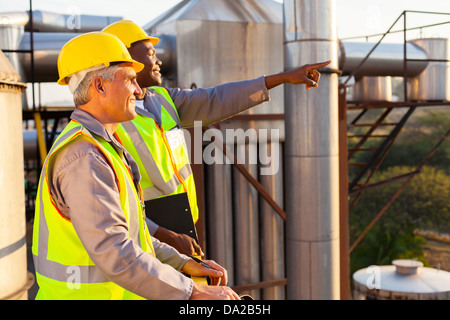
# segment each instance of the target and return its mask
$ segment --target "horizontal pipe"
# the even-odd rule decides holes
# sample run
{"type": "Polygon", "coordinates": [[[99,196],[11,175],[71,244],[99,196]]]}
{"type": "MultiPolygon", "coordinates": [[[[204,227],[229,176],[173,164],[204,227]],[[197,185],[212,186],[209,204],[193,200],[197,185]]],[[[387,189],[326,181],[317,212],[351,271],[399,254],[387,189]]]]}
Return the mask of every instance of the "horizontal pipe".
{"type": "MultiPolygon", "coordinates": [[[[404,61],[403,44],[391,43],[380,43],[357,72],[354,77],[371,76],[403,76],[404,61]]],[[[343,73],[348,75],[354,71],[375,45],[374,43],[346,42],[342,42],[340,47],[339,56],[339,66],[343,73]]],[[[425,50],[418,46],[412,43],[407,43],[406,49],[407,53],[406,58],[410,61],[407,61],[406,76],[411,77],[417,76],[424,71],[428,64],[428,56],[425,50]]]]}
{"type": "MultiPolygon", "coordinates": [[[[100,30],[110,23],[122,19],[118,16],[106,16],[82,15],[75,12],[64,14],[35,10],[33,14],[34,45],[35,55],[35,82],[52,82],[57,80],[57,73],[56,62],[59,51],[66,42],[81,32],[100,30]]],[[[364,76],[403,76],[403,44],[387,43],[380,43],[359,71],[354,76],[358,78],[364,76]]],[[[345,74],[350,74],[373,48],[374,43],[342,41],[339,46],[339,68],[345,74]]],[[[407,43],[407,64],[406,77],[414,77],[420,74],[428,65],[428,54],[420,47],[412,43],[407,43]]],[[[163,61],[162,72],[166,74],[173,73],[176,67],[175,36],[161,36],[161,41],[156,47],[158,57],[163,61]]],[[[0,25],[19,25],[24,26],[26,31],[30,31],[29,12],[6,12],[0,14],[0,25]]],[[[26,74],[27,79],[31,81],[31,74],[30,70],[31,60],[29,54],[23,53],[21,57],[21,63],[26,74]]],[[[25,32],[18,50],[30,50],[30,34],[25,32]]]]}
{"type": "MultiPolygon", "coordinates": [[[[32,23],[34,32],[64,32],[62,33],[73,32],[82,33],[92,31],[97,31],[116,21],[121,20],[122,16],[104,16],[80,14],[80,12],[74,6],[72,10],[68,10],[69,14],[63,14],[37,10],[33,10],[33,19],[32,23]]],[[[6,12],[0,13],[0,25],[20,25],[25,27],[25,31],[31,31],[30,16],[29,10],[26,12],[6,12]]]]}
{"type": "MultiPolygon", "coordinates": [[[[56,82],[58,78],[57,61],[59,53],[63,46],[71,39],[79,35],[78,33],[65,33],[45,32],[33,33],[34,67],[34,78],[35,82],[56,82]]],[[[167,35],[162,35],[158,44],[155,48],[158,56],[163,62],[161,72],[165,75],[172,72],[172,68],[175,64],[175,52],[174,48],[175,42],[175,38],[167,35]]],[[[25,32],[20,42],[19,49],[24,52],[18,53],[20,62],[23,69],[25,79],[31,82],[31,55],[27,52],[31,50],[30,33],[25,32]]]]}
{"type": "MultiPolygon", "coordinates": [[[[57,67],[56,63],[59,52],[64,44],[71,39],[79,34],[75,33],[55,33],[41,32],[33,34],[34,42],[35,76],[35,81],[40,82],[55,82],[57,79],[57,67]]],[[[380,44],[365,63],[355,76],[359,77],[366,76],[403,76],[403,44],[380,44]]],[[[353,70],[366,55],[370,50],[372,45],[367,43],[360,43],[344,42],[339,52],[339,68],[346,74],[350,74],[353,70]]],[[[162,69],[162,73],[166,75],[173,72],[176,67],[175,36],[161,35],[159,44],[155,47],[159,59],[163,62],[162,69]]],[[[408,43],[407,45],[408,59],[415,59],[407,62],[407,77],[414,77],[420,74],[428,65],[427,54],[424,50],[414,44],[408,43]]],[[[26,79],[31,79],[31,73],[30,69],[31,61],[31,56],[25,52],[30,50],[30,33],[25,32],[20,43],[19,50],[26,51],[20,54],[20,61],[24,71],[26,79]]]]}

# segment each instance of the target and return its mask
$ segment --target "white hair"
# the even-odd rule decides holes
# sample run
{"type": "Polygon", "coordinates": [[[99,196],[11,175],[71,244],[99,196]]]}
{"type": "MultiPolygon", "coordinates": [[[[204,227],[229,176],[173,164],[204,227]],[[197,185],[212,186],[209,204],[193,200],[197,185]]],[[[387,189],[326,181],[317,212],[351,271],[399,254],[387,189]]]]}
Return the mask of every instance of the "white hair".
{"type": "Polygon", "coordinates": [[[107,81],[113,81],[117,72],[122,66],[118,65],[114,65],[108,67],[88,72],[80,83],[75,90],[73,94],[73,98],[75,106],[84,105],[90,101],[89,92],[89,88],[92,82],[95,77],[99,77],[107,81]]]}

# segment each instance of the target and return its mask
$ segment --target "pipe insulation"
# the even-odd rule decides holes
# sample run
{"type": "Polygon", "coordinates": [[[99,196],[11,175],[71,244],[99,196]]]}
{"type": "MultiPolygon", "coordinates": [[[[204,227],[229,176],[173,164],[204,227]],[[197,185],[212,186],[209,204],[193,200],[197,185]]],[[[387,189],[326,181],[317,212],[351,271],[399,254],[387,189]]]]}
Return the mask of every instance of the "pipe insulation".
{"type": "MultiPolygon", "coordinates": [[[[340,298],[339,219],[339,163],[338,134],[338,77],[336,73],[328,72],[321,75],[319,87],[307,91],[305,86],[285,85],[285,107],[286,149],[285,153],[286,179],[284,188],[286,196],[286,253],[287,275],[287,300],[331,300],[340,298]]],[[[284,0],[285,69],[289,70],[307,64],[331,60],[330,70],[338,69],[338,42],[336,34],[335,0],[304,1],[300,0],[284,0]]]]}

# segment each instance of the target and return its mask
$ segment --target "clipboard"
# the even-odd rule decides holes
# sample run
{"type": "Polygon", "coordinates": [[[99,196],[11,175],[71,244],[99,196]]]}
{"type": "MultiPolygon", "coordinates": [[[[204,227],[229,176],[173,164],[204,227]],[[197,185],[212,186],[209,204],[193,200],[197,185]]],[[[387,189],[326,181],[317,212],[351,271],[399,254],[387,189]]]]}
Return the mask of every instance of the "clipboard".
{"type": "Polygon", "coordinates": [[[173,195],[145,201],[145,210],[146,216],[157,224],[176,233],[185,234],[193,238],[198,244],[198,238],[195,226],[193,220],[187,193],[173,195]]]}

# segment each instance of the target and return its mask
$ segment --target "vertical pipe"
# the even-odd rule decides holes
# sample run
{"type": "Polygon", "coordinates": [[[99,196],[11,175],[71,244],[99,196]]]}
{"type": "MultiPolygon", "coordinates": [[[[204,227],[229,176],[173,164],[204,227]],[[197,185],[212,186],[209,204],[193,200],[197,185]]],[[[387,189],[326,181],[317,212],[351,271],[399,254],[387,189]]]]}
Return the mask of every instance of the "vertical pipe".
{"type": "MultiPolygon", "coordinates": [[[[258,195],[257,191],[236,168],[233,168],[234,220],[234,242],[236,247],[235,254],[235,273],[237,285],[243,285],[260,282],[259,245],[260,236],[259,231],[258,202],[258,195]]],[[[252,176],[256,176],[257,172],[257,166],[255,160],[257,151],[256,142],[252,141],[247,144],[241,143],[237,143],[235,147],[238,163],[242,164],[248,169],[252,176]]],[[[256,299],[260,299],[260,294],[259,290],[251,290],[245,293],[249,294],[256,299]]]]}
{"type": "Polygon", "coordinates": [[[407,69],[407,42],[406,33],[407,28],[406,11],[404,11],[403,14],[403,28],[404,26],[403,33],[403,84],[404,102],[408,101],[407,82],[407,75],[406,77],[407,69]]]}
{"type": "Polygon", "coordinates": [[[207,245],[206,258],[214,260],[227,270],[230,285],[234,285],[234,259],[233,254],[234,250],[232,241],[233,237],[232,202],[232,190],[231,165],[227,164],[215,164],[205,165],[206,171],[206,182],[207,198],[205,199],[206,205],[206,211],[205,218],[207,227],[206,230],[207,234],[206,245],[207,245]]]}
{"type": "MultiPolygon", "coordinates": [[[[285,85],[286,143],[285,159],[286,171],[286,231],[287,299],[340,299],[339,266],[339,167],[338,118],[338,76],[334,73],[322,73],[319,86],[308,91],[304,86],[285,85]]],[[[285,54],[285,69],[289,70],[305,64],[331,60],[330,68],[337,69],[338,61],[338,45],[336,33],[335,0],[284,0],[285,54]]]]}
{"type": "MultiPolygon", "coordinates": [[[[260,202],[261,226],[262,233],[261,236],[261,269],[263,281],[278,280],[285,278],[284,252],[284,221],[276,211],[263,199],[260,202]]],[[[278,204],[283,207],[283,173],[281,151],[277,154],[271,154],[271,150],[279,150],[281,146],[280,142],[272,141],[265,144],[260,144],[260,154],[271,156],[272,162],[279,161],[279,166],[275,166],[273,163],[269,166],[265,165],[260,165],[271,171],[270,174],[260,175],[260,180],[262,185],[278,204]]],[[[277,286],[264,289],[262,298],[265,300],[285,300],[285,286],[277,286]]]]}
{"type": "Polygon", "coordinates": [[[31,63],[30,66],[31,70],[30,71],[31,77],[30,82],[31,80],[32,100],[32,104],[33,112],[36,112],[35,99],[35,86],[34,88],[35,82],[35,76],[34,55],[34,32],[33,19],[33,15],[32,0],[29,1],[30,13],[30,21],[29,19],[30,27],[30,51],[31,49],[30,55],[31,55],[30,59],[31,63]]]}
{"type": "Polygon", "coordinates": [[[340,296],[341,300],[348,300],[350,297],[350,270],[349,231],[349,218],[348,195],[348,161],[347,157],[348,151],[347,126],[347,113],[346,92],[346,88],[345,84],[340,84],[339,87],[339,176],[340,212],[340,282],[340,296]]]}

